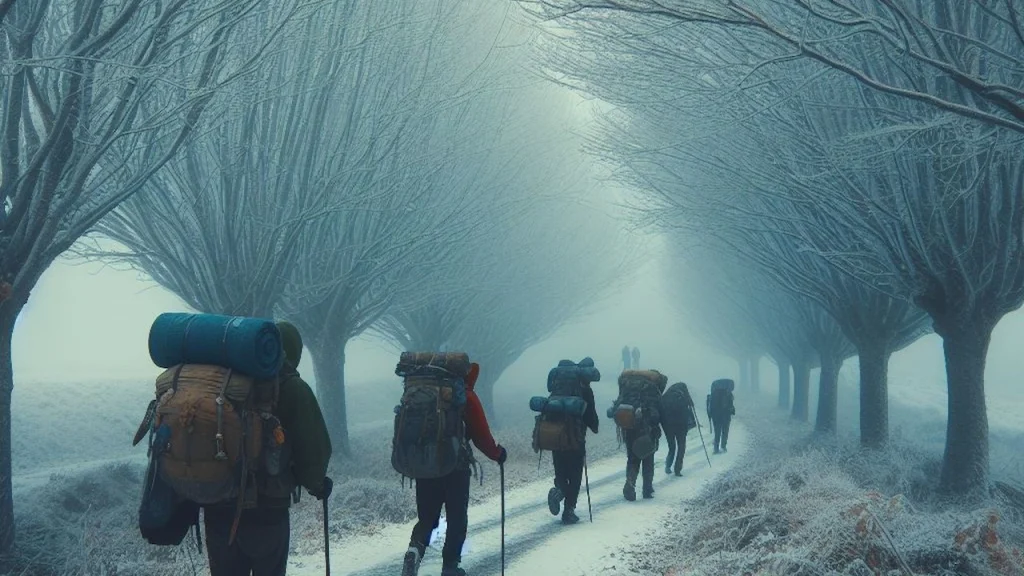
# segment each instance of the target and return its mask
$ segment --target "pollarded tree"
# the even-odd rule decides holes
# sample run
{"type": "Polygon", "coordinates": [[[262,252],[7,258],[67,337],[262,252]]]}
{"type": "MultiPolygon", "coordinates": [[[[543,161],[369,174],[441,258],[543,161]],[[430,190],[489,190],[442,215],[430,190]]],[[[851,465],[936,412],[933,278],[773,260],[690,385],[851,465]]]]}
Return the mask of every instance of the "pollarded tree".
{"type": "MultiPolygon", "coordinates": [[[[357,62],[356,54],[339,49],[339,39],[363,33],[349,28],[351,6],[337,6],[318,9],[314,16],[301,23],[301,33],[283,43],[257,72],[223,92],[217,115],[205,120],[201,136],[142,186],[144,190],[119,206],[97,225],[96,231],[127,249],[123,251],[88,250],[87,255],[123,261],[148,275],[198,311],[231,315],[272,317],[299,258],[301,231],[308,222],[325,216],[343,202],[356,203],[358,198],[332,197],[330,183],[344,177],[346,130],[356,130],[342,112],[361,96],[359,85],[338,89],[352,80],[347,70],[357,62]]],[[[258,42],[262,34],[254,34],[238,42],[258,42]]]]}
{"type": "Polygon", "coordinates": [[[14,541],[11,483],[11,398],[13,383],[10,350],[14,323],[45,268],[110,211],[133,194],[189,139],[217,90],[252,69],[289,20],[300,0],[281,0],[271,3],[242,0],[156,2],[140,0],[135,2],[42,0],[35,2],[0,2],[0,66],[2,70],[0,118],[0,227],[2,300],[0,304],[0,553],[9,549],[14,541]],[[244,53],[232,49],[238,27],[246,28],[257,18],[259,6],[277,24],[263,35],[264,43],[244,53]]]}

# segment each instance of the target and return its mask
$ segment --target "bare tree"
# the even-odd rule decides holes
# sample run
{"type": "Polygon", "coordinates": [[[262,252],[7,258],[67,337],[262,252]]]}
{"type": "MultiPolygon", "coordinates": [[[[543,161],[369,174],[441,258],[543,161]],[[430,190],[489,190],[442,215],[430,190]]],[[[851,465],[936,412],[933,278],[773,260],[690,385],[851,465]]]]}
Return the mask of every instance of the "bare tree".
{"type": "Polygon", "coordinates": [[[507,31],[499,13],[453,0],[435,0],[419,3],[362,3],[362,27],[380,31],[368,38],[355,38],[351,49],[360,51],[363,69],[355,87],[362,101],[349,113],[361,128],[347,141],[346,178],[331,184],[340,193],[360,197],[360,203],[305,228],[301,242],[302,257],[281,310],[302,328],[313,356],[316,385],[335,444],[342,455],[348,452],[344,370],[346,342],[377,323],[396,303],[426,300],[432,296],[419,278],[450,264],[454,246],[477,233],[482,225],[472,218],[489,196],[480,190],[500,190],[511,173],[482,169],[505,162],[496,143],[510,126],[507,109],[514,96],[504,55],[507,31]]]}
{"type": "MultiPolygon", "coordinates": [[[[213,105],[219,113],[204,120],[201,136],[142,186],[144,190],[123,203],[100,221],[96,228],[100,235],[116,241],[127,250],[103,249],[102,245],[81,250],[86,256],[125,261],[152,278],[198,311],[234,315],[272,317],[300,257],[300,235],[306,223],[329,214],[341,203],[355,199],[331,195],[333,182],[343,177],[346,129],[352,128],[343,113],[356,90],[341,90],[355,55],[338,49],[337,38],[344,36],[351,6],[321,9],[297,28],[296,40],[289,41],[268,57],[261,69],[224,92],[213,105]]],[[[240,42],[259,42],[260,34],[252,34],[240,42]]]]}
{"type": "Polygon", "coordinates": [[[0,157],[0,241],[3,247],[0,320],[0,552],[10,548],[14,540],[10,453],[10,413],[13,384],[10,349],[14,323],[36,282],[48,265],[117,205],[135,193],[189,138],[217,89],[251,69],[299,4],[293,0],[268,3],[247,0],[155,2],[142,0],[131,2],[42,0],[37,2],[2,3],[2,111],[0,157]],[[255,19],[262,12],[270,14],[279,25],[266,33],[264,44],[244,54],[232,50],[233,31],[255,19]]]}

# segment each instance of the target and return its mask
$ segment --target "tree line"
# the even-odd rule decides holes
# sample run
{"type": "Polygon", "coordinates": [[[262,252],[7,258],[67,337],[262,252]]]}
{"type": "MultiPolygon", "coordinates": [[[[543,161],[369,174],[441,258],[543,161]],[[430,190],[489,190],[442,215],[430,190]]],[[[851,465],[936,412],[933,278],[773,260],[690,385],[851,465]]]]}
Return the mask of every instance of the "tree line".
{"type": "Polygon", "coordinates": [[[690,316],[719,348],[749,364],[751,358],[770,355],[780,370],[780,404],[790,403],[794,419],[808,419],[809,370],[820,367],[815,428],[824,434],[836,431],[837,371],[854,354],[860,365],[860,434],[864,446],[879,447],[888,441],[887,366],[891,354],[932,330],[942,338],[947,371],[948,419],[940,487],[960,495],[986,486],[989,462],[984,366],[992,331],[1001,318],[1024,303],[1024,158],[1020,155],[1024,122],[1024,12],[1016,3],[973,0],[878,2],[867,0],[699,0],[522,0],[552,31],[573,30],[549,35],[539,57],[553,78],[615,105],[592,136],[595,151],[618,167],[623,180],[640,191],[637,212],[671,237],[679,253],[678,287],[691,294],[690,316]]]}

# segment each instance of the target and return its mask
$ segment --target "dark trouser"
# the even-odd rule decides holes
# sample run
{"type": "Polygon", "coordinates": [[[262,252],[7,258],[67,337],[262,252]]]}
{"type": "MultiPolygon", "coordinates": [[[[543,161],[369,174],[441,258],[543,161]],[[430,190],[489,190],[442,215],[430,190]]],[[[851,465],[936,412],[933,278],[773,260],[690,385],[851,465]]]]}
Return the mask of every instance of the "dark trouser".
{"type": "Polygon", "coordinates": [[[731,420],[731,415],[725,415],[714,418],[714,447],[717,452],[720,448],[724,450],[727,446],[729,431],[731,420]]]}
{"type": "Polygon", "coordinates": [[[228,542],[235,513],[234,506],[204,508],[204,522],[206,534],[206,544],[211,576],[282,576],[286,574],[290,535],[290,521],[287,509],[257,509],[244,511],[237,530],[236,537],[229,547],[228,542]]]}
{"type": "Polygon", "coordinates": [[[635,487],[638,475],[640,475],[642,468],[643,492],[648,493],[653,492],[654,463],[654,454],[640,460],[634,453],[633,448],[633,442],[631,438],[626,438],[627,455],[627,476],[626,481],[629,486],[635,487]]]}
{"type": "Polygon", "coordinates": [[[564,505],[566,510],[572,510],[576,507],[581,486],[585,459],[585,450],[577,450],[573,451],[562,451],[552,452],[552,457],[555,473],[554,483],[564,496],[564,505]]]}
{"type": "Polygon", "coordinates": [[[664,431],[666,440],[668,447],[668,453],[665,465],[667,469],[672,468],[674,459],[674,467],[673,469],[675,473],[680,473],[682,469],[686,448],[686,431],[677,431],[667,427],[664,431]]]}
{"type": "Polygon", "coordinates": [[[458,565],[461,561],[461,551],[466,538],[468,527],[468,508],[471,473],[469,469],[455,471],[445,477],[434,479],[421,479],[416,481],[416,494],[418,521],[413,529],[409,545],[419,548],[422,555],[430,544],[429,540],[432,532],[439,524],[441,509],[445,508],[447,527],[445,542],[442,552],[442,562],[445,567],[458,565]]]}

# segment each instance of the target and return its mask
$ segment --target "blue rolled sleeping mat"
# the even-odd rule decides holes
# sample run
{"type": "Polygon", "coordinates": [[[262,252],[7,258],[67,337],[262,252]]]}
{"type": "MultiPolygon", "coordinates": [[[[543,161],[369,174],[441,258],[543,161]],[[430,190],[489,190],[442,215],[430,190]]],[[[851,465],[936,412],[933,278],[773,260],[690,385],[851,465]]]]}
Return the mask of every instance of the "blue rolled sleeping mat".
{"type": "Polygon", "coordinates": [[[280,333],[272,320],[207,314],[165,313],[158,316],[151,327],[149,335],[149,350],[152,361],[159,367],[168,368],[180,364],[206,364],[226,367],[244,375],[259,379],[268,379],[277,375],[283,363],[284,358],[280,333]]]}
{"type": "Polygon", "coordinates": [[[597,382],[601,380],[601,376],[600,372],[596,367],[592,358],[586,357],[578,363],[579,377],[586,382],[597,382]]]}
{"type": "Polygon", "coordinates": [[[532,411],[547,414],[567,414],[571,416],[575,416],[582,417],[586,410],[587,404],[582,398],[570,396],[553,396],[549,397],[535,396],[530,399],[529,406],[532,411]]]}

